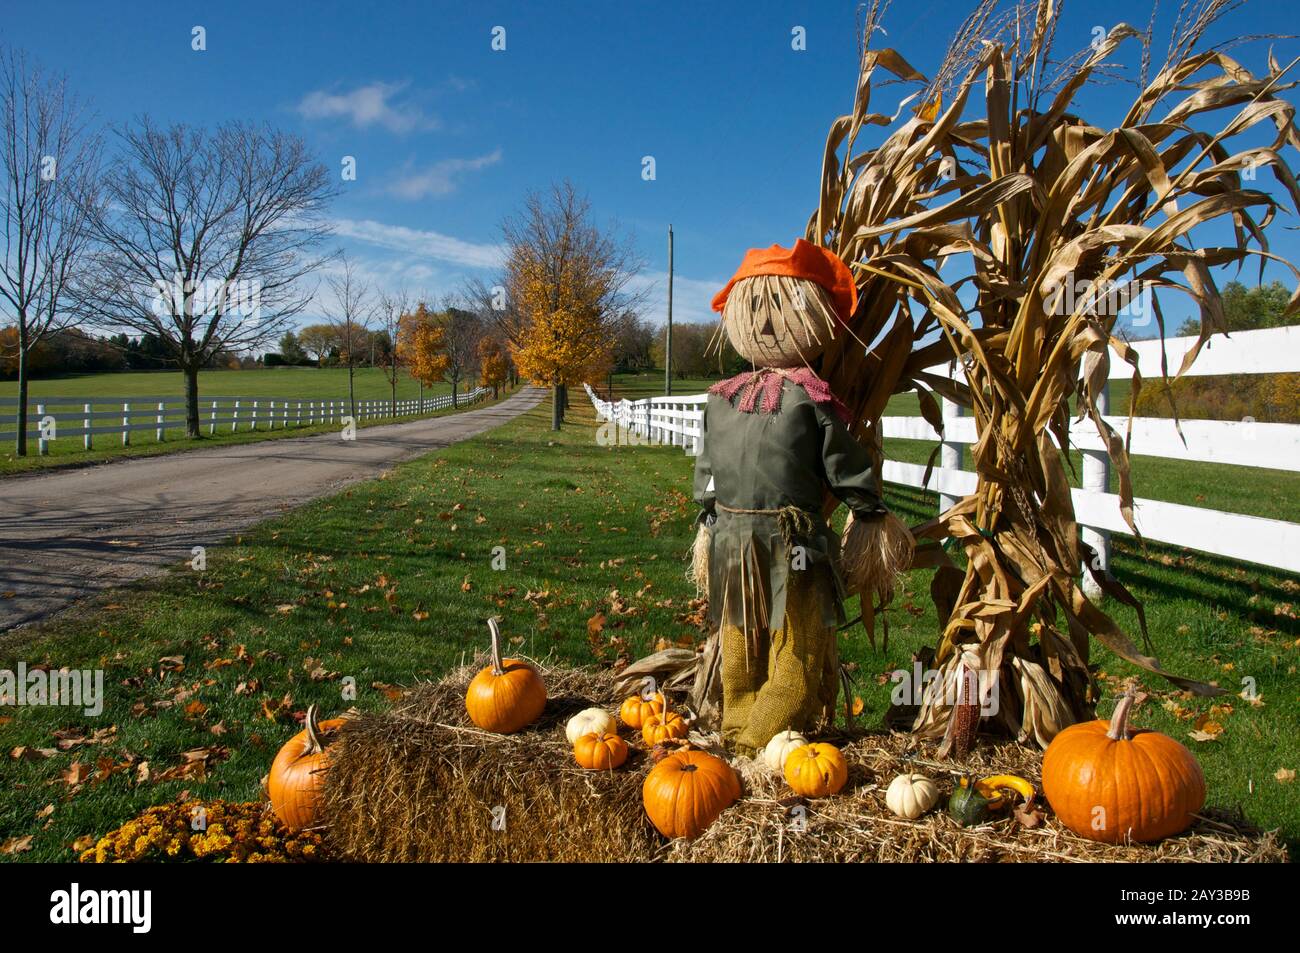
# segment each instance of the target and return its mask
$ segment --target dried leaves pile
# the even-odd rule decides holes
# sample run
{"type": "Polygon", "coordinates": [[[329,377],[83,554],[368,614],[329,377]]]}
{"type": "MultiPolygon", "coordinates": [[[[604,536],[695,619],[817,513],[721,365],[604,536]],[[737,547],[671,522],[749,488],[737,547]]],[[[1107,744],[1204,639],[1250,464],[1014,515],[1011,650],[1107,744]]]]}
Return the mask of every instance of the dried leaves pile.
{"type": "MultiPolygon", "coordinates": [[[[865,10],[861,67],[853,112],[833,122],[826,146],[819,207],[810,219],[806,237],[836,251],[856,272],[860,303],[848,329],[826,351],[817,370],[854,412],[860,439],[881,455],[880,416],[893,393],[915,390],[923,416],[942,434],[937,394],[969,409],[979,438],[970,451],[978,490],[917,531],[917,565],[936,568],[932,590],[944,628],[931,660],[945,682],[959,679],[963,654],[985,673],[999,673],[1000,723],[1023,739],[1045,743],[1063,726],[1090,715],[1097,689],[1087,663],[1092,636],[1132,663],[1199,694],[1216,689],[1169,674],[1083,594],[1077,573],[1091,554],[1079,538],[1066,470],[1071,398],[1096,425],[1117,474],[1122,513],[1134,532],[1128,441],[1103,418],[1101,399],[1113,355],[1133,366],[1133,402],[1142,387],[1136,355],[1116,329],[1121,304],[1146,293],[1163,335],[1158,292],[1186,294],[1200,312],[1200,339],[1178,372],[1185,370],[1211,334],[1225,330],[1223,307],[1211,268],[1255,260],[1287,263],[1269,251],[1266,232],[1283,206],[1253,182],[1269,173],[1298,206],[1300,189],[1280,150],[1300,147],[1284,68],[1269,53],[1264,74],[1254,75],[1220,48],[1204,48],[1207,29],[1239,5],[1238,0],[1190,0],[1180,9],[1164,63],[1152,73],[1152,36],[1122,23],[1072,57],[1055,56],[1060,0],[1013,5],[983,0],[958,31],[934,79],[928,81],[891,49],[869,49],[885,10],[877,0],[865,10]],[[1080,114],[1075,99],[1090,84],[1113,75],[1112,55],[1135,39],[1143,50],[1138,94],[1117,126],[1093,125],[1080,114]],[[914,115],[904,121],[872,111],[873,88],[884,73],[916,86],[914,115]],[[855,153],[856,140],[867,126],[897,127],[875,148],[855,153]],[[1193,241],[1192,230],[1209,222],[1233,240],[1208,247],[1193,241]],[[967,557],[964,570],[953,563],[940,544],[953,538],[967,557]],[[926,371],[946,360],[964,366],[954,380],[926,371]],[[1239,148],[1239,136],[1257,143],[1267,130],[1273,141],[1239,148]]],[[[922,708],[913,727],[928,738],[945,732],[952,705],[936,699],[922,708]]],[[[1136,606],[1136,600],[1113,579],[1101,574],[1104,591],[1136,606]]]]}

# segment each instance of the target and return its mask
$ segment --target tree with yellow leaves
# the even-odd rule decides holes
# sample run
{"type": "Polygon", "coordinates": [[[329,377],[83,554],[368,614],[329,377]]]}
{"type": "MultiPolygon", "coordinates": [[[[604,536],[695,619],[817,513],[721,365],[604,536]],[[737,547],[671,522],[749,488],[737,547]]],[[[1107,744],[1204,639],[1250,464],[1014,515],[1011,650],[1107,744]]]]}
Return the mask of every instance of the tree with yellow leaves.
{"type": "Polygon", "coordinates": [[[610,230],[602,230],[591,221],[590,205],[569,182],[554,186],[548,194],[530,193],[520,214],[507,220],[503,228],[507,253],[505,286],[510,307],[494,310],[495,319],[506,335],[511,354],[521,375],[553,389],[552,430],[560,429],[568,385],[603,377],[612,365],[618,330],[635,313],[642,294],[629,293],[628,285],[641,269],[629,243],[610,230]]]}
{"type": "Polygon", "coordinates": [[[400,362],[407,367],[411,376],[423,386],[431,387],[442,380],[448,366],[444,337],[444,330],[434,313],[430,311],[422,300],[413,312],[403,314],[399,319],[396,346],[400,362]]]}

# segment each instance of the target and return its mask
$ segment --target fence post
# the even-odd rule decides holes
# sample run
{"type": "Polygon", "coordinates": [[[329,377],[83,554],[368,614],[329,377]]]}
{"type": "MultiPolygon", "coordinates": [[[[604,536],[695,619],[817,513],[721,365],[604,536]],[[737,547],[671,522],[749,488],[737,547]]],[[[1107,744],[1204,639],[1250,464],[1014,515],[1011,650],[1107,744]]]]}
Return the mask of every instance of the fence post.
{"type": "Polygon", "coordinates": [[[85,432],[83,438],[83,447],[86,451],[92,449],[92,435],[90,432],[94,420],[89,416],[92,412],[92,403],[84,403],[83,412],[86,416],[83,420],[83,429],[85,432]]]}
{"type": "Polygon", "coordinates": [[[44,437],[45,429],[42,424],[45,414],[45,405],[38,403],[36,409],[36,413],[38,417],[38,455],[48,455],[48,440],[44,437]]]}
{"type": "Polygon", "coordinates": [[[250,429],[256,432],[258,421],[258,415],[259,401],[254,399],[251,414],[251,424],[250,429]]]}
{"type": "Polygon", "coordinates": [[[235,433],[237,431],[238,419],[238,414],[240,407],[240,400],[236,399],[234,405],[232,412],[232,425],[231,433],[235,433]]]}
{"type": "MultiPolygon", "coordinates": [[[[963,468],[964,448],[962,444],[949,440],[941,441],[940,462],[940,470],[959,470],[963,468]]],[[[962,417],[962,406],[945,397],[941,401],[941,414],[945,421],[956,419],[962,417]]],[[[939,509],[942,514],[958,502],[959,498],[951,494],[939,493],[939,509]]]]}
{"type": "Polygon", "coordinates": [[[129,402],[123,402],[123,420],[122,443],[124,447],[130,445],[130,406],[129,402]]]}
{"type": "Polygon", "coordinates": [[[216,431],[216,422],[218,414],[218,401],[214,399],[211,403],[210,414],[210,420],[209,431],[210,435],[214,435],[216,431]]]}
{"type": "MultiPolygon", "coordinates": [[[[1081,450],[1082,460],[1081,484],[1085,491],[1105,493],[1110,492],[1110,460],[1105,450],[1097,451],[1081,450]]],[[[1098,569],[1105,571],[1109,569],[1110,555],[1110,532],[1085,526],[1080,528],[1083,541],[1093,547],[1098,557],[1098,569]]],[[[1083,590],[1089,598],[1098,599],[1102,593],[1085,566],[1083,570],[1083,590]]],[[[1109,381],[1103,387],[1097,401],[1098,410],[1103,416],[1109,412],[1109,381]]]]}
{"type": "Polygon", "coordinates": [[[165,401],[159,401],[157,406],[156,423],[156,442],[164,442],[164,425],[165,405],[165,401]]]}
{"type": "Polygon", "coordinates": [[[297,401],[296,414],[296,426],[301,426],[302,420],[302,400],[297,401]]]}
{"type": "Polygon", "coordinates": [[[268,430],[274,430],[275,418],[275,401],[271,399],[269,409],[268,430]]]}

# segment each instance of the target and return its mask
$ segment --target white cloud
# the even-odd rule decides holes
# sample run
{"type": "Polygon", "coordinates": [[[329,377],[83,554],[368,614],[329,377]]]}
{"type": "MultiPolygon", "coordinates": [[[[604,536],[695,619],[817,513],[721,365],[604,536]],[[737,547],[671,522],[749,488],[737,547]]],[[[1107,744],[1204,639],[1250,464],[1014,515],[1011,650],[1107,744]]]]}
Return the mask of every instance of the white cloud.
{"type": "MultiPolygon", "coordinates": [[[[711,309],[712,298],[726,284],[726,280],[703,280],[690,278],[675,272],[673,282],[673,323],[715,323],[720,316],[711,309]]],[[[641,308],[642,317],[655,324],[665,324],[667,316],[667,271],[642,273],[631,280],[628,286],[631,291],[646,290],[646,296],[641,308]]]]}
{"type": "Polygon", "coordinates": [[[416,105],[391,102],[410,84],[374,82],[343,93],[315,90],[303,97],[296,109],[306,119],[346,118],[355,126],[362,128],[378,125],[393,132],[404,133],[419,129],[437,128],[439,123],[436,118],[425,114],[416,105]]]}
{"type": "Polygon", "coordinates": [[[490,154],[468,159],[453,158],[441,160],[422,169],[406,169],[388,189],[390,193],[407,200],[417,200],[432,196],[444,196],[453,192],[461,175],[479,170],[497,163],[502,159],[502,151],[499,147],[490,154]]]}
{"type": "Polygon", "coordinates": [[[475,269],[487,269],[498,268],[503,264],[505,255],[503,247],[495,243],[475,243],[429,230],[415,229],[368,220],[336,219],[331,222],[335,236],[394,251],[409,257],[431,259],[475,269]]]}

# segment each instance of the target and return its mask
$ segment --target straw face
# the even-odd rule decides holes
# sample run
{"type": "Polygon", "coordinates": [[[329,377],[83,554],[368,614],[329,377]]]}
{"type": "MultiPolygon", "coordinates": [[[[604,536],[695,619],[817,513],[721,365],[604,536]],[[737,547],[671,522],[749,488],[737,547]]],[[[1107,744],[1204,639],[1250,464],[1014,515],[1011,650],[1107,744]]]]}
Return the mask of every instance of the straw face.
{"type": "Polygon", "coordinates": [[[727,298],[722,320],[727,336],[738,353],[757,367],[791,368],[805,366],[820,356],[825,342],[831,339],[834,326],[834,305],[828,292],[815,282],[785,276],[761,275],[738,281],[727,298]]]}

